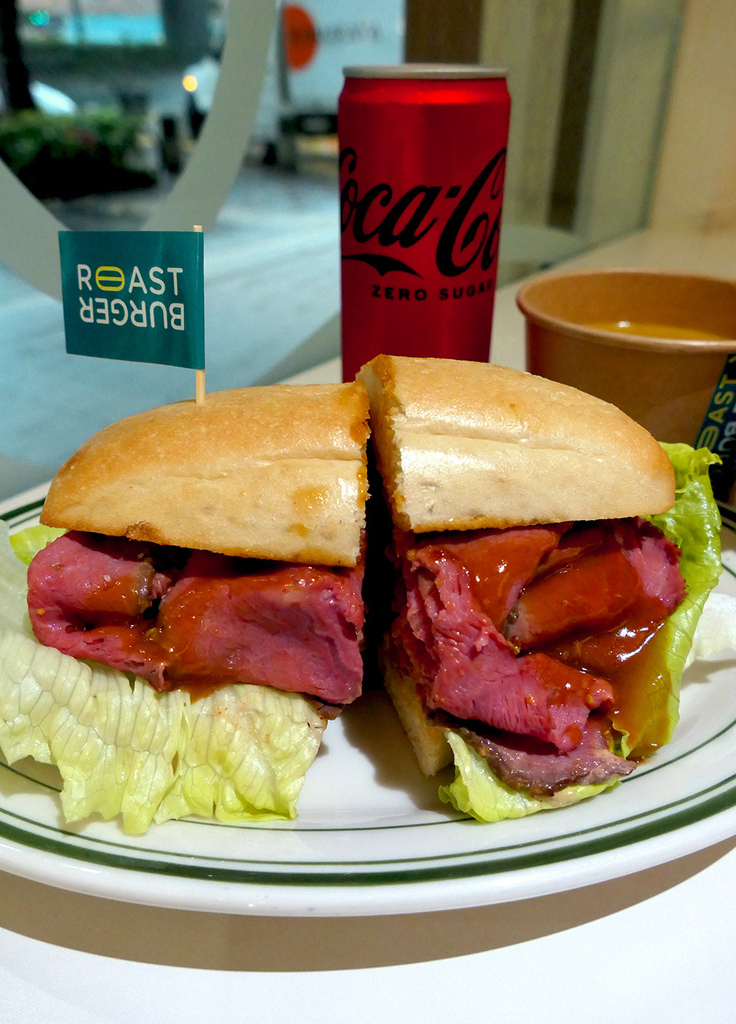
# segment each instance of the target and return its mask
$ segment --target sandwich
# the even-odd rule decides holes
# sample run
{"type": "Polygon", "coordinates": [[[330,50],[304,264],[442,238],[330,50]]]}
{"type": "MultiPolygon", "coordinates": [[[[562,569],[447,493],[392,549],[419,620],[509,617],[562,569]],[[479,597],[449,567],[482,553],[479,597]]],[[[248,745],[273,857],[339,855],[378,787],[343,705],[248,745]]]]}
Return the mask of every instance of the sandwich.
{"type": "Polygon", "coordinates": [[[258,387],[209,394],[201,405],[185,401],[126,418],[95,434],[61,469],[50,486],[38,526],[10,539],[28,570],[6,550],[0,561],[0,748],[10,762],[28,755],[59,766],[63,782],[61,801],[67,820],[121,815],[125,830],[142,833],[152,823],[196,814],[232,822],[293,816],[305,773],[317,754],[325,725],[361,692],[364,611],[361,591],[365,556],[367,397],[361,383],[334,385],[258,387]]]}
{"type": "Polygon", "coordinates": [[[562,806],[615,786],[670,737],[677,720],[679,679],[702,608],[720,573],[720,520],[707,476],[712,454],[683,445],[663,446],[615,407],[571,388],[521,372],[489,364],[380,355],[364,366],[358,375],[370,395],[372,442],[383,501],[387,560],[379,590],[390,574],[393,597],[379,651],[380,672],[424,773],[430,777],[454,762],[454,780],[440,786],[440,798],[484,822],[562,806]]]}

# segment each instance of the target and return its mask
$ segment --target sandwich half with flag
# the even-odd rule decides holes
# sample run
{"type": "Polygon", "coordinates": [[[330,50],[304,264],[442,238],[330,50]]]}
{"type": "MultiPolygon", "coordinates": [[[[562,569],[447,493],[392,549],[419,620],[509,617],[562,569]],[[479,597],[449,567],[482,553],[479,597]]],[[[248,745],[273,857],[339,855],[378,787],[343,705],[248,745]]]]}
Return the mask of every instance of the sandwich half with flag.
{"type": "MultiPolygon", "coordinates": [[[[361,694],[364,608],[361,593],[364,562],[368,402],[361,383],[235,389],[142,412],[104,428],[72,455],[51,484],[39,525],[0,540],[0,750],[10,764],[27,757],[59,767],[62,809],[67,820],[120,817],[127,832],[192,814],[232,822],[294,817],[296,801],[329,721],[361,694]]],[[[201,233],[62,235],[68,351],[203,367],[201,299],[201,233]]]]}
{"type": "Polygon", "coordinates": [[[363,603],[368,401],[361,383],[274,386],[211,393],[201,406],[186,400],[128,417],[95,434],[65,463],[51,484],[39,524],[0,542],[0,750],[10,764],[28,756],[59,767],[62,805],[66,820],[121,816],[125,831],[140,834],[152,824],[192,815],[237,822],[296,817],[296,802],[329,721],[360,696],[362,683],[363,603]]]}

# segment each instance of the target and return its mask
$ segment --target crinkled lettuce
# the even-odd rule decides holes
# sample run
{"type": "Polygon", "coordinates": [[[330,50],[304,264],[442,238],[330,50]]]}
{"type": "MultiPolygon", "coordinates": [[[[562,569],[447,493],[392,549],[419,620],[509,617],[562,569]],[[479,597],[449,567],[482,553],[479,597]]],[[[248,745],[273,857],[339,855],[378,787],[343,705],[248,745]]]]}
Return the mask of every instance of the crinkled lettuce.
{"type": "MultiPolygon", "coordinates": [[[[707,597],[718,581],[722,567],[720,557],[720,513],[713,497],[708,468],[718,460],[708,449],[694,450],[685,444],[663,445],[674,467],[676,480],[676,502],[668,512],[648,517],[681,551],[680,568],[687,585],[687,596],[665,624],[665,670],[657,684],[642,695],[641,728],[636,736],[623,734],[618,751],[625,756],[638,747],[646,747],[650,736],[669,739],[678,719],[680,679],[707,597]]],[[[443,801],[483,822],[490,822],[519,817],[581,800],[618,785],[620,780],[615,778],[601,785],[568,787],[551,798],[540,799],[507,786],[495,777],[486,760],[455,733],[448,732],[447,737],[453,751],[456,776],[451,784],[440,787],[439,794],[443,801]]]]}
{"type": "MultiPolygon", "coordinates": [[[[665,623],[665,666],[670,682],[667,692],[659,695],[653,706],[650,729],[657,731],[656,717],[667,717],[666,742],[671,736],[679,717],[679,691],[681,676],[694,639],[696,628],[709,594],[717,584],[722,571],[720,538],[721,528],[720,512],[714,499],[709,474],[709,467],[721,461],[705,447],[696,451],[686,444],[664,444],[665,449],[674,467],[676,480],[676,500],[674,506],[666,512],[647,518],[681,549],[679,566],[686,583],[686,597],[665,623]]],[[[646,727],[640,737],[628,737],[624,745],[624,754],[648,743],[646,727]]]]}
{"type": "Polygon", "coordinates": [[[295,807],[307,770],[318,752],[324,725],[314,708],[300,695],[263,686],[239,684],[223,687],[204,699],[184,707],[184,736],[173,781],[155,813],[156,823],[193,814],[229,822],[295,818],[295,807]]]}
{"type": "MultiPolygon", "coordinates": [[[[8,529],[6,524],[0,520],[0,629],[13,631],[31,636],[32,632],[27,609],[27,576],[25,567],[14,554],[8,540],[8,529]]],[[[45,546],[45,540],[39,547],[45,546]]]]}
{"type": "Polygon", "coordinates": [[[158,693],[144,681],[91,662],[82,662],[38,643],[32,633],[27,613],[26,569],[13,550],[26,561],[60,532],[37,526],[13,536],[11,549],[5,524],[0,524],[4,536],[0,536],[0,748],[10,764],[26,756],[57,766],[62,777],[61,804],[67,821],[77,821],[98,813],[107,820],[121,815],[124,830],[133,834],[142,833],[152,824],[193,814],[228,821],[247,821],[296,817],[295,806],[306,772],[318,752],[325,724],[310,703],[301,696],[255,685],[229,685],[194,703],[184,691],[158,693]]]}

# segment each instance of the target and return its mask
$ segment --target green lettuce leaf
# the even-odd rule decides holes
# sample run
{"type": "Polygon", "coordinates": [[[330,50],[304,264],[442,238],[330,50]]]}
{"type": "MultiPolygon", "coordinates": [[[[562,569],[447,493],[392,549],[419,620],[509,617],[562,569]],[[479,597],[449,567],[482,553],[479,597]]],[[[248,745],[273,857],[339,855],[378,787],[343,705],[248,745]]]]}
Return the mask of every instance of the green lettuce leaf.
{"type": "Polygon", "coordinates": [[[679,695],[681,676],[694,639],[696,628],[710,592],[717,584],[722,571],[720,538],[721,526],[720,512],[713,497],[708,468],[721,460],[706,448],[695,450],[684,444],[663,444],[673,465],[676,479],[676,502],[670,510],[647,518],[679,547],[681,554],[679,566],[686,583],[686,597],[666,622],[664,628],[665,667],[669,682],[665,692],[648,697],[651,709],[649,721],[639,736],[624,737],[624,753],[647,747],[649,737],[658,733],[658,742],[667,742],[670,738],[679,718],[679,695]],[[662,736],[662,723],[666,718],[666,730],[662,736]]]}
{"type": "Polygon", "coordinates": [[[61,803],[67,821],[84,819],[96,812],[107,820],[121,814],[126,832],[144,833],[174,779],[174,763],[183,739],[183,708],[187,696],[178,691],[162,695],[138,679],[132,684],[123,673],[75,660],[16,632],[1,630],[0,635],[0,748],[10,764],[28,755],[40,762],[58,765],[62,780],[61,803]]]}
{"type": "Polygon", "coordinates": [[[7,629],[28,635],[32,635],[27,609],[27,590],[26,569],[15,556],[8,540],[8,525],[0,520],[0,629],[7,629]]]}
{"type": "MultiPolygon", "coordinates": [[[[62,778],[61,804],[67,821],[77,821],[98,813],[106,820],[120,815],[125,832],[143,833],[154,820],[158,822],[193,814],[229,821],[252,821],[267,818],[293,818],[305,774],[317,753],[326,724],[304,697],[260,686],[230,685],[194,703],[185,691],[158,693],[146,682],[92,662],[82,662],[38,643],[29,626],[26,603],[26,571],[10,546],[5,524],[0,524],[0,749],[10,764],[26,756],[57,766],[62,778]]],[[[30,557],[55,536],[42,527],[23,531],[27,536],[13,539],[16,550],[30,557]]]]}
{"type": "MultiPolygon", "coordinates": [[[[665,624],[664,645],[664,672],[642,696],[642,708],[638,711],[643,725],[636,737],[624,732],[617,751],[625,756],[638,748],[646,748],[653,735],[662,743],[670,738],[678,718],[680,679],[706,599],[717,583],[722,569],[720,558],[720,513],[713,497],[708,470],[718,459],[706,449],[694,450],[685,444],[663,445],[676,471],[676,502],[668,512],[649,517],[681,550],[680,568],[687,585],[687,596],[665,624]]],[[[457,734],[447,731],[455,762],[455,778],[451,784],[440,787],[439,794],[443,801],[483,822],[490,822],[519,817],[576,802],[618,785],[621,780],[615,779],[601,785],[568,787],[551,798],[538,798],[507,786],[494,775],[487,762],[457,734]]]]}
{"type": "Polygon", "coordinates": [[[13,552],[25,565],[29,565],[37,552],[67,531],[61,528],[54,528],[38,524],[10,536],[10,544],[13,552]]]}
{"type": "Polygon", "coordinates": [[[324,725],[316,711],[299,695],[261,686],[229,685],[184,709],[186,741],[180,754],[175,779],[156,813],[156,823],[193,814],[216,817],[224,821],[263,820],[295,817],[295,805],[307,770],[318,752],[324,725]]]}

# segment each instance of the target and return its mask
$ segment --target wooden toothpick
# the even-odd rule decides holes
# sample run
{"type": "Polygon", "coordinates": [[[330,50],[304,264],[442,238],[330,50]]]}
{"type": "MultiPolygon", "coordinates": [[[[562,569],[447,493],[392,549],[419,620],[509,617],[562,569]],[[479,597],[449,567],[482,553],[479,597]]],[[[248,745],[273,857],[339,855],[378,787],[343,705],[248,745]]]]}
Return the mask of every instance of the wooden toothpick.
{"type": "MultiPolygon", "coordinates": [[[[205,369],[195,369],[195,405],[203,405],[205,398],[205,369]]],[[[193,230],[197,232],[203,232],[203,225],[193,225],[193,230]]]]}

